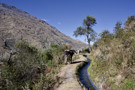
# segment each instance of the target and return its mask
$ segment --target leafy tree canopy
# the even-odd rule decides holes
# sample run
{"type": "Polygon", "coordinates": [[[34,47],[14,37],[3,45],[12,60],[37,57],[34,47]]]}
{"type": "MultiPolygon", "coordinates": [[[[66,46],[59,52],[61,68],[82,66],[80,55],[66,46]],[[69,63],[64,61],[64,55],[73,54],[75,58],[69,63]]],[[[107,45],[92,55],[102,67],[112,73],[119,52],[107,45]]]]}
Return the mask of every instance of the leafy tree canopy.
{"type": "Polygon", "coordinates": [[[87,16],[86,19],[83,20],[83,25],[85,26],[81,27],[81,26],[77,28],[78,29],[74,31],[74,35],[75,37],[84,35],[85,36],[86,36],[89,47],[89,50],[91,50],[90,47],[91,49],[90,44],[90,42],[95,40],[96,34],[96,33],[92,28],[92,26],[96,24],[96,19],[95,18],[91,16],[87,16]]]}

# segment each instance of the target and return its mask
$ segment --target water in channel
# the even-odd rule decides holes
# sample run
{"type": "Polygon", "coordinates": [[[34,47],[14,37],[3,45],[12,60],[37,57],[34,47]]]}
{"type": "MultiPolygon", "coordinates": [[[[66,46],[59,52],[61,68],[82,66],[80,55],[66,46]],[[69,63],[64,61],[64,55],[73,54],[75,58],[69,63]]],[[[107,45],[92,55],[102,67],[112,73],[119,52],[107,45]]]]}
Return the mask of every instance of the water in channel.
{"type": "Polygon", "coordinates": [[[91,60],[90,62],[90,59],[85,56],[87,58],[88,62],[86,65],[79,70],[79,78],[84,87],[89,90],[97,90],[97,89],[92,82],[88,74],[88,68],[90,64],[91,60]]]}

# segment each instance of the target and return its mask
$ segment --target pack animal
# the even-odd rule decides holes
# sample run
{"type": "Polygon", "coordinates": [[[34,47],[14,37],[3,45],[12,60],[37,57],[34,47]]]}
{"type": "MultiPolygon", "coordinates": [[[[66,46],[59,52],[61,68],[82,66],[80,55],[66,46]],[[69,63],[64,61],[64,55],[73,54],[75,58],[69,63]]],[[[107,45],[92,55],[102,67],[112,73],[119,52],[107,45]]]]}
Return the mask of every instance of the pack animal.
{"type": "Polygon", "coordinates": [[[65,50],[64,55],[65,59],[65,63],[66,65],[69,59],[71,64],[72,63],[72,59],[73,55],[77,52],[74,50],[65,50]]]}

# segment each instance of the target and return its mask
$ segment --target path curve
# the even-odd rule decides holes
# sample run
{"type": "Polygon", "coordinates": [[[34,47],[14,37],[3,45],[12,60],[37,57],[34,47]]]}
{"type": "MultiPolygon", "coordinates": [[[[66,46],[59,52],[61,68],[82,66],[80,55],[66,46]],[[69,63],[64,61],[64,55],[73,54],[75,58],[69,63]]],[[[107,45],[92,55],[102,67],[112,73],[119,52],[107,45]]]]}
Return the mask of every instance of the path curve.
{"type": "Polygon", "coordinates": [[[84,62],[85,60],[85,58],[81,55],[79,55],[80,58],[74,61],[73,64],[69,64],[64,66],[65,67],[62,67],[58,75],[59,79],[59,81],[55,86],[55,90],[82,90],[82,88],[77,80],[77,78],[75,74],[76,68],[79,64],[84,62]]]}

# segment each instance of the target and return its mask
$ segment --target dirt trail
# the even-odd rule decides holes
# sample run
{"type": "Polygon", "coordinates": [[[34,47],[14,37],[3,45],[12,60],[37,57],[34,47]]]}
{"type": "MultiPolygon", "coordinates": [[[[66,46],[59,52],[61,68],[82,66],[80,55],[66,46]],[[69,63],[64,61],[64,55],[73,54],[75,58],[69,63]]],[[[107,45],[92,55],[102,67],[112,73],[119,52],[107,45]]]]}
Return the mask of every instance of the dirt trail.
{"type": "Polygon", "coordinates": [[[81,58],[76,60],[72,63],[74,64],[70,64],[63,66],[65,67],[62,67],[58,75],[58,76],[60,79],[58,83],[59,83],[59,84],[55,86],[55,90],[82,90],[82,89],[78,81],[77,80],[75,73],[76,69],[77,66],[84,61],[85,61],[85,58],[81,55],[78,56],[81,58]]]}

